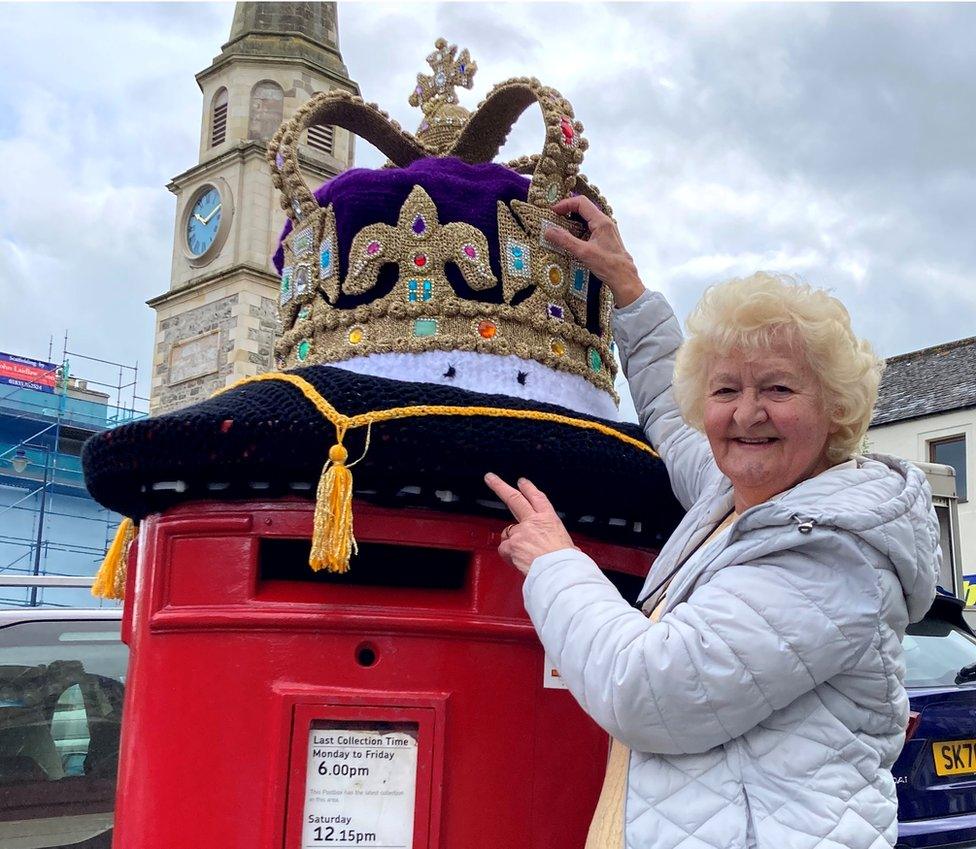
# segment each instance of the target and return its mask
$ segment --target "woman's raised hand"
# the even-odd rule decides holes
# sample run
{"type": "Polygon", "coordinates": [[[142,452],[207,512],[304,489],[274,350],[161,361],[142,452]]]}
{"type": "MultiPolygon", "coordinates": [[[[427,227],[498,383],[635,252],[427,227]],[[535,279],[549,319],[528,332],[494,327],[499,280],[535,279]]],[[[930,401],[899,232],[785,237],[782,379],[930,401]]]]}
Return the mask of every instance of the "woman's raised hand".
{"type": "Polygon", "coordinates": [[[615,306],[623,308],[635,300],[645,291],[633,260],[623,243],[615,223],[590,200],[582,196],[574,196],[562,200],[553,205],[553,212],[565,216],[575,212],[586,222],[590,235],[588,240],[578,239],[562,228],[551,227],[545,231],[546,241],[576,257],[609,287],[614,296],[615,306]]]}
{"type": "Polygon", "coordinates": [[[518,489],[513,488],[495,474],[490,473],[485,476],[485,482],[508,508],[517,522],[505,528],[498,550],[500,557],[526,575],[533,561],[541,555],[568,548],[575,548],[574,543],[545,494],[524,477],[518,480],[518,489]]]}

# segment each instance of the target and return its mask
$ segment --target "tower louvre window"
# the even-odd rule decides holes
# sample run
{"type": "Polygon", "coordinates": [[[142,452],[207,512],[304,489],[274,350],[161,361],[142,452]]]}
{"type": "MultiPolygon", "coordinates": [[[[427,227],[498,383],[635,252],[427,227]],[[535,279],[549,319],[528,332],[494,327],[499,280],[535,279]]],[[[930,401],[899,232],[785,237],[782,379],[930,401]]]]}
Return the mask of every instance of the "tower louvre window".
{"type": "Polygon", "coordinates": [[[317,125],[309,128],[307,135],[308,145],[315,150],[330,155],[334,155],[334,126],[327,126],[317,125]]]}
{"type": "Polygon", "coordinates": [[[214,97],[212,111],[210,147],[214,147],[224,142],[226,137],[228,102],[227,90],[222,87],[214,97]]]}

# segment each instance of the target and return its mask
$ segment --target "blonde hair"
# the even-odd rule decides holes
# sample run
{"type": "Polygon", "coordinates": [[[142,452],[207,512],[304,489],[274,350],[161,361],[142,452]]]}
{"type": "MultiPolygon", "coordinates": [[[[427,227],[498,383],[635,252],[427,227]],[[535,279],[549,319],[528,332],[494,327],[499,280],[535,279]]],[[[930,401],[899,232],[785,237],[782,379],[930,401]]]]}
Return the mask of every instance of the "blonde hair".
{"type": "Polygon", "coordinates": [[[704,430],[704,407],[709,360],[736,350],[752,352],[770,349],[777,342],[785,341],[804,352],[807,362],[817,376],[836,431],[829,437],[828,456],[834,463],[857,453],[869,425],[884,364],[867,341],[854,336],[848,311],[837,298],[786,275],[758,272],[749,277],[733,279],[708,288],[687,321],[688,337],[678,351],[674,375],[673,393],[686,423],[699,430],[704,430]]]}

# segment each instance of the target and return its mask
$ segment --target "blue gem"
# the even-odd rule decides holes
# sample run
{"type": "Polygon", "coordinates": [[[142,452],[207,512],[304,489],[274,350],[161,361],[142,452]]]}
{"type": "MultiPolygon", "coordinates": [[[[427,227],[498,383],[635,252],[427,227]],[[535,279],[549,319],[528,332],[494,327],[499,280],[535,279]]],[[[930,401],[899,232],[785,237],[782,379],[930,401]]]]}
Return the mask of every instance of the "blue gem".
{"type": "Polygon", "coordinates": [[[508,240],[506,248],[508,270],[510,274],[521,277],[527,277],[529,274],[530,262],[530,250],[525,244],[517,242],[513,240],[508,240]]]}
{"type": "Polygon", "coordinates": [[[577,262],[571,263],[571,281],[570,290],[574,297],[586,300],[588,296],[589,269],[577,262]]]}

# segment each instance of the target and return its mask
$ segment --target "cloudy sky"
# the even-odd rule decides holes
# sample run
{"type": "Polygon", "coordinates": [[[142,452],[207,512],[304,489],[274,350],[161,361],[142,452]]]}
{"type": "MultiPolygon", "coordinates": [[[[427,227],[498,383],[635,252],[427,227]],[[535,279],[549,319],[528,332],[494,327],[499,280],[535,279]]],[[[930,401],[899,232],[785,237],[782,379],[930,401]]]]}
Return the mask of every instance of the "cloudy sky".
{"type": "MultiPolygon", "coordinates": [[[[511,76],[535,75],[570,98],[591,142],[583,169],[608,197],[647,286],[664,291],[684,317],[708,284],[760,268],[794,273],[833,290],[850,308],[856,328],[888,356],[976,334],[976,49],[976,6],[928,4],[467,4],[339,3],[340,44],[348,69],[367,99],[377,101],[406,127],[420,122],[406,99],[438,34],[469,48],[480,67],[474,90],[462,96],[473,107],[495,82],[511,76]]],[[[233,4],[3,4],[0,44],[0,350],[47,360],[50,337],[57,361],[67,331],[70,349],[108,360],[140,364],[140,394],[147,394],[155,315],[144,302],[168,289],[176,204],[164,184],[197,161],[202,102],[193,74],[208,66],[229,34],[233,4]]],[[[541,121],[527,114],[503,153],[506,158],[537,151],[541,121]]],[[[380,156],[362,144],[357,164],[376,166],[380,156]]],[[[80,377],[97,368],[74,363],[80,377]]]]}

